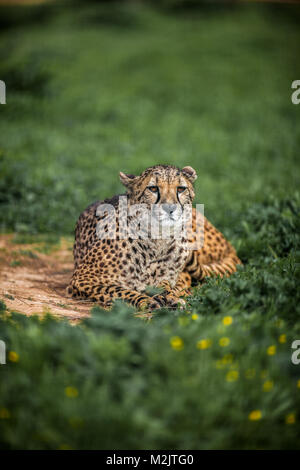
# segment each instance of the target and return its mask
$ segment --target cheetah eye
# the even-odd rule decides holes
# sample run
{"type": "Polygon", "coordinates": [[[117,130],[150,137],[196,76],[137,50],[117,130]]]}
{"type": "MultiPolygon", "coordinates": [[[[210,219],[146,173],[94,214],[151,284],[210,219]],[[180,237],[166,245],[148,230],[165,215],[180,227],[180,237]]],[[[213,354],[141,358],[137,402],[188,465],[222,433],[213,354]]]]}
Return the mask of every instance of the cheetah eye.
{"type": "Polygon", "coordinates": [[[156,186],[149,186],[148,189],[153,193],[157,193],[158,191],[158,187],[156,186]]]}
{"type": "Polygon", "coordinates": [[[186,189],[186,187],[180,186],[178,186],[177,191],[179,193],[183,193],[186,189]]]}

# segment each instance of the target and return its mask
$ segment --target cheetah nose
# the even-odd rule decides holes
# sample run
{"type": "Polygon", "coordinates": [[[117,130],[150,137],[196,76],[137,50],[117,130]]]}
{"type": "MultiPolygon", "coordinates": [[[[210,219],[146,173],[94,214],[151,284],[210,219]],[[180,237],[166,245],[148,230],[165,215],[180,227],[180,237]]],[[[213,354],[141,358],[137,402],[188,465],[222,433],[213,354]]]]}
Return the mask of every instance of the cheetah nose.
{"type": "Polygon", "coordinates": [[[170,216],[175,212],[177,205],[175,204],[162,204],[162,209],[170,216]]]}

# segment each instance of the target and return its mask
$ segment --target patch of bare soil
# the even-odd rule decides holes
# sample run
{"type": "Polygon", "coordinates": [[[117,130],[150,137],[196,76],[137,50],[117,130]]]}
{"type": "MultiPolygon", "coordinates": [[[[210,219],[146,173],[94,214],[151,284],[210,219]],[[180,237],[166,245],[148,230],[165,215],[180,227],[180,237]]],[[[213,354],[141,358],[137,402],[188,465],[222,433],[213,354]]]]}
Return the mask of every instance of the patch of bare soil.
{"type": "Polygon", "coordinates": [[[50,313],[56,316],[65,317],[75,322],[85,317],[89,316],[89,312],[94,303],[83,300],[73,300],[66,295],[65,289],[68,284],[72,274],[73,268],[72,241],[62,238],[58,244],[52,247],[49,254],[42,243],[26,244],[14,244],[14,235],[0,235],[0,297],[5,303],[9,309],[28,315],[50,313]]]}

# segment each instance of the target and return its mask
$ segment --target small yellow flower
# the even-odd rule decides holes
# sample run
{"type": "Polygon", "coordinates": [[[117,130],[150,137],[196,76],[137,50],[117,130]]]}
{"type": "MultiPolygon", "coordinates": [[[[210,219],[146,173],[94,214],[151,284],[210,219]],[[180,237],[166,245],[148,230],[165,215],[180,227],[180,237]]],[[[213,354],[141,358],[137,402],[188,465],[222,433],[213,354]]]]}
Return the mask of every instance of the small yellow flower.
{"type": "Polygon", "coordinates": [[[10,351],[8,354],[8,359],[12,362],[18,362],[19,360],[19,354],[14,351],[10,351]]]}
{"type": "Polygon", "coordinates": [[[297,382],[297,388],[300,388],[300,378],[297,382]]]}
{"type": "Polygon", "coordinates": [[[228,354],[224,355],[222,359],[222,363],[225,365],[230,364],[232,364],[233,360],[233,355],[231,354],[228,354]]]}
{"type": "Polygon", "coordinates": [[[219,344],[221,347],[225,347],[229,345],[230,341],[231,340],[227,337],[222,337],[221,339],[220,337],[219,344]]]}
{"type": "Polygon", "coordinates": [[[228,372],[226,376],[226,380],[229,382],[232,382],[237,380],[239,376],[239,375],[238,371],[234,370],[232,370],[228,372]]]}
{"type": "Polygon", "coordinates": [[[9,419],[11,415],[10,414],[9,410],[5,408],[0,408],[0,419],[9,419]]]}
{"type": "Polygon", "coordinates": [[[59,450],[73,450],[71,446],[67,444],[62,444],[59,446],[59,450]]]}
{"type": "Polygon", "coordinates": [[[268,347],[267,350],[267,354],[271,356],[276,354],[276,345],[272,345],[268,347]]]}
{"type": "Polygon", "coordinates": [[[177,336],[175,336],[170,339],[170,341],[171,347],[175,350],[182,350],[184,346],[183,340],[179,337],[177,336]]]}
{"type": "Polygon", "coordinates": [[[271,390],[272,389],[274,385],[273,381],[269,380],[265,382],[264,381],[263,387],[263,391],[267,392],[271,390]]]}
{"type": "Polygon", "coordinates": [[[247,371],[246,369],[245,376],[248,379],[253,379],[255,377],[256,373],[255,369],[248,369],[247,371]]]}
{"type": "Polygon", "coordinates": [[[198,318],[198,314],[194,313],[194,315],[193,313],[191,317],[192,319],[193,320],[197,320],[198,318]]]}
{"type": "Polygon", "coordinates": [[[282,343],[286,343],[286,334],[281,334],[278,339],[279,343],[284,344],[282,343]]]}
{"type": "Polygon", "coordinates": [[[226,326],[228,326],[232,324],[233,320],[231,316],[225,316],[223,319],[223,324],[226,326]]]}
{"type": "Polygon", "coordinates": [[[295,414],[293,413],[289,413],[291,414],[286,415],[285,420],[286,424],[295,424],[296,420],[295,414]]]}
{"type": "Polygon", "coordinates": [[[212,341],[209,339],[203,339],[199,341],[198,341],[196,346],[197,346],[198,349],[205,349],[209,348],[212,344],[212,341]]]}
{"type": "Polygon", "coordinates": [[[70,398],[74,398],[78,396],[78,391],[75,387],[69,386],[65,388],[65,395],[70,398]]]}
{"type": "Polygon", "coordinates": [[[260,410],[254,410],[249,414],[248,419],[251,421],[257,421],[261,419],[262,418],[262,414],[260,410]]]}

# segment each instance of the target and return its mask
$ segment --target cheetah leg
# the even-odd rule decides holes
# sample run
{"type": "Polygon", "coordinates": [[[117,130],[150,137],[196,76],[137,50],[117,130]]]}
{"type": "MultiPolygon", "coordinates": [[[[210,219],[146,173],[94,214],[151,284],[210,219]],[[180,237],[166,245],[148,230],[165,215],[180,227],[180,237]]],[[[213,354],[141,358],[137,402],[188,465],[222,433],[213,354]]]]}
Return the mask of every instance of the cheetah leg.
{"type": "Polygon", "coordinates": [[[200,241],[202,242],[202,246],[197,250],[192,251],[186,264],[185,269],[191,276],[195,280],[200,281],[209,276],[221,275],[220,276],[228,276],[236,271],[236,267],[238,264],[242,264],[238,257],[234,248],[216,228],[205,218],[202,225],[195,222],[196,216],[196,212],[193,208],[193,231],[190,235],[190,241],[195,242],[195,232],[198,237],[200,231],[200,241]]]}
{"type": "Polygon", "coordinates": [[[179,304],[184,307],[185,301],[179,297],[187,296],[191,294],[189,289],[191,286],[191,277],[189,273],[184,271],[179,274],[178,278],[174,287],[171,287],[168,281],[163,281],[160,285],[160,287],[163,287],[165,291],[165,297],[167,301],[167,305],[175,307],[179,304]]]}
{"type": "Polygon", "coordinates": [[[95,301],[102,307],[106,309],[110,308],[114,299],[121,299],[134,306],[140,309],[147,307],[151,309],[158,309],[165,305],[166,301],[163,297],[158,295],[151,297],[134,290],[127,289],[117,285],[102,285],[98,278],[94,277],[87,280],[80,276],[75,275],[67,289],[67,294],[68,294],[75,298],[82,298],[82,299],[95,301]]]}
{"type": "Polygon", "coordinates": [[[180,297],[192,294],[191,293],[189,289],[191,286],[192,280],[190,275],[187,271],[183,271],[179,274],[175,287],[173,288],[173,292],[179,297],[180,297]]]}
{"type": "Polygon", "coordinates": [[[236,271],[236,266],[241,263],[238,257],[234,254],[229,254],[220,260],[216,260],[208,262],[202,262],[202,252],[195,252],[192,256],[191,262],[186,266],[187,271],[189,272],[192,278],[198,281],[202,281],[206,277],[210,277],[218,275],[222,277],[225,276],[227,277],[232,274],[236,271]]]}

